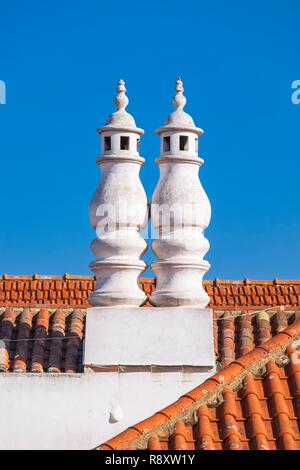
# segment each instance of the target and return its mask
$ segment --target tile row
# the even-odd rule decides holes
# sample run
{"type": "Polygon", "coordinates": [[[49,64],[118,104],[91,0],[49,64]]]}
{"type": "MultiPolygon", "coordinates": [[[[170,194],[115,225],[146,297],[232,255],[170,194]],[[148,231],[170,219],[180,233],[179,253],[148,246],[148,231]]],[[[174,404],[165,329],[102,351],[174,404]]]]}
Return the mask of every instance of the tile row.
{"type": "MultiPolygon", "coordinates": [[[[95,286],[95,279],[91,276],[72,276],[67,274],[63,276],[10,276],[6,275],[0,276],[0,305],[6,306],[11,305],[31,305],[38,304],[64,306],[68,305],[88,307],[88,298],[95,286]]],[[[210,305],[213,308],[235,309],[248,308],[254,309],[261,306],[300,306],[300,281],[251,281],[247,280],[241,281],[224,281],[216,279],[212,281],[204,281],[204,286],[211,300],[210,305]]],[[[155,279],[141,279],[141,286],[148,296],[155,288],[155,279]]]]}
{"type": "Polygon", "coordinates": [[[0,371],[20,373],[28,372],[37,373],[45,372],[58,373],[64,372],[69,373],[82,372],[82,351],[84,331],[85,309],[61,309],[51,310],[43,308],[39,310],[35,309],[19,309],[7,308],[2,313],[0,319],[0,371]]]}

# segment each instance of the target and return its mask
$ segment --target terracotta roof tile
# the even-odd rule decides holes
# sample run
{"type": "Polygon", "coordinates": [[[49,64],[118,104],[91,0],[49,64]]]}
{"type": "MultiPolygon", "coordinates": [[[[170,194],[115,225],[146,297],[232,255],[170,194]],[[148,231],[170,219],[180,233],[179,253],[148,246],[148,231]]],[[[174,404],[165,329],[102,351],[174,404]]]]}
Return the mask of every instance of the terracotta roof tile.
{"type": "MultiPolygon", "coordinates": [[[[36,303],[41,304],[48,304],[58,306],[76,305],[80,307],[87,307],[89,295],[95,287],[95,278],[91,276],[76,276],[68,274],[61,276],[41,276],[37,274],[30,276],[10,276],[5,274],[0,277],[0,306],[31,306],[36,303]]],[[[248,280],[240,281],[229,281],[216,279],[211,281],[204,281],[204,287],[211,299],[210,308],[220,307],[231,310],[243,308],[253,309],[258,306],[273,306],[284,305],[288,307],[300,307],[300,280],[287,281],[283,280],[265,281],[248,280]]],[[[141,279],[141,285],[146,294],[150,295],[155,288],[155,279],[141,279]]]]}
{"type": "Polygon", "coordinates": [[[28,358],[29,347],[30,345],[29,341],[32,324],[32,312],[28,309],[24,309],[20,315],[19,326],[17,336],[18,341],[16,345],[16,350],[14,358],[13,367],[13,372],[26,372],[26,366],[28,358]]]}
{"type": "Polygon", "coordinates": [[[300,354],[294,341],[300,337],[300,320],[265,343],[266,349],[258,347],[244,356],[239,360],[234,362],[168,407],[168,420],[155,420],[162,412],[165,417],[165,409],[131,428],[140,430],[134,436],[130,430],[126,430],[97,448],[101,449],[160,449],[164,450],[179,449],[220,450],[224,449],[237,450],[300,450],[300,432],[299,428],[300,410],[300,354]],[[186,401],[187,395],[192,401],[186,401]]]}
{"type": "Polygon", "coordinates": [[[50,346],[49,358],[48,365],[48,371],[57,373],[61,371],[62,362],[63,346],[63,341],[61,340],[65,335],[65,313],[62,309],[58,309],[53,315],[53,319],[51,331],[51,336],[52,340],[50,346]]]}
{"type": "Polygon", "coordinates": [[[85,315],[85,311],[77,309],[73,311],[68,318],[70,319],[69,326],[67,330],[67,334],[69,338],[66,342],[65,359],[65,363],[64,368],[66,373],[75,373],[78,369],[82,370],[82,366],[79,361],[82,348],[82,340],[84,327],[85,315]]]}
{"type": "MultiPolygon", "coordinates": [[[[32,276],[0,276],[0,341],[0,371],[29,372],[77,372],[82,370],[82,339],[84,335],[86,307],[88,307],[88,297],[95,284],[93,276],[74,276],[67,274],[63,276],[40,276],[36,274],[32,276]]],[[[291,291],[300,298],[300,281],[253,281],[249,280],[239,281],[225,281],[217,279],[213,281],[205,281],[204,285],[211,298],[211,306],[214,311],[214,346],[216,359],[222,367],[228,365],[238,357],[261,345],[300,317],[300,306],[291,306],[290,302],[282,308],[278,308],[278,300],[282,287],[291,291]],[[274,309],[262,311],[266,304],[254,306],[253,297],[261,288],[262,298],[266,299],[266,293],[272,294],[276,301],[273,300],[274,309]],[[234,305],[230,308],[228,296],[234,299],[234,305]],[[253,315],[253,311],[260,311],[258,315],[253,315]],[[215,295],[221,292],[225,295],[215,295]]],[[[142,279],[142,285],[145,292],[150,294],[155,287],[155,279],[142,279]]]]}
{"type": "Polygon", "coordinates": [[[0,309],[0,372],[33,372],[37,373],[48,372],[57,373],[62,372],[73,373],[82,371],[82,354],[85,314],[85,309],[75,310],[68,308],[61,309],[45,308],[12,308],[0,309]]]}
{"type": "MultiPolygon", "coordinates": [[[[69,307],[56,309],[52,306],[45,309],[34,306],[30,308],[10,307],[0,309],[0,371],[29,372],[63,372],[74,373],[82,370],[82,338],[84,338],[86,309],[69,307]]],[[[214,344],[216,360],[224,367],[258,346],[267,348],[265,342],[277,333],[277,314],[274,310],[249,317],[248,313],[245,317],[238,316],[241,312],[219,311],[214,311],[214,344]]],[[[283,311],[288,324],[292,325],[299,316],[298,311],[288,309],[283,311]]],[[[284,330],[286,335],[288,330],[284,330]]]]}

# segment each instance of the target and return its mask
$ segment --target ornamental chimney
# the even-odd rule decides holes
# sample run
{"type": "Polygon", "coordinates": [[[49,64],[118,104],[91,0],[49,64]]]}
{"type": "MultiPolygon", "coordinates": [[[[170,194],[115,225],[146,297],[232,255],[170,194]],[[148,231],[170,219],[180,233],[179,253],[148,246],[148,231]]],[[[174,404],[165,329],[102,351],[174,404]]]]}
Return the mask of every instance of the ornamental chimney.
{"type": "Polygon", "coordinates": [[[159,128],[157,132],[161,139],[160,154],[156,161],[160,169],[160,177],[152,198],[151,207],[151,215],[153,226],[158,232],[158,238],[153,241],[152,248],[157,257],[151,266],[157,277],[157,286],[150,299],[151,303],[155,306],[191,306],[203,308],[209,304],[209,298],[202,286],[202,277],[210,266],[203,258],[209,248],[209,242],[204,236],[204,229],[209,225],[211,213],[210,203],[198,177],[199,167],[204,163],[203,159],[198,157],[198,139],[203,133],[202,129],[196,127],[191,116],[183,110],[186,103],[182,80],[177,77],[176,84],[176,92],[173,102],[175,109],[168,117],[163,127],[159,128]]]}
{"type": "Polygon", "coordinates": [[[202,161],[197,155],[195,141],[201,133],[195,126],[192,120],[182,109],[186,101],[182,94],[182,81],[177,82],[178,93],[175,98],[176,111],[171,116],[161,132],[162,139],[170,137],[169,149],[163,149],[158,161],[161,171],[161,177],[152,201],[152,216],[155,227],[162,230],[162,236],[153,243],[158,259],[152,266],[157,275],[157,290],[151,297],[152,303],[159,307],[136,308],[144,302],[145,297],[137,285],[137,278],[146,265],[139,259],[147,245],[140,235],[140,230],[145,224],[147,212],[147,203],[145,194],[138,177],[140,166],[144,161],[140,156],[136,145],[142,131],[136,128],[133,118],[124,111],[127,104],[123,82],[119,83],[117,102],[118,111],[111,116],[107,124],[99,131],[102,138],[103,152],[98,161],[103,172],[101,181],[91,204],[91,219],[93,226],[101,229],[92,245],[96,260],[91,266],[97,277],[96,289],[90,297],[90,303],[95,306],[87,309],[84,354],[84,370],[94,372],[101,385],[101,405],[106,413],[101,425],[102,441],[147,417],[196,386],[211,375],[215,369],[212,310],[200,306],[208,304],[208,299],[201,287],[200,280],[208,265],[202,258],[209,246],[203,236],[203,228],[208,225],[210,210],[209,203],[198,179],[198,168],[202,161]],[[119,208],[119,195],[125,196],[129,206],[129,218],[123,217],[122,211],[117,211],[117,226],[105,231],[103,206],[119,208]],[[197,226],[185,213],[184,225],[178,223],[185,203],[197,209],[196,214],[201,216],[197,226]],[[171,231],[165,219],[160,222],[160,214],[155,207],[155,203],[167,205],[164,215],[174,211],[174,226],[171,231]],[[181,136],[188,137],[184,150],[180,150],[181,136]],[[129,137],[128,149],[122,148],[122,137],[129,137]],[[179,202],[178,208],[168,206],[179,202]],[[180,307],[168,308],[175,305],[180,307]]]}
{"type": "Polygon", "coordinates": [[[96,229],[96,237],[90,246],[97,259],[89,265],[96,276],[96,288],[89,298],[90,304],[94,306],[139,306],[146,302],[146,296],[138,284],[138,277],[146,269],[146,263],[140,259],[147,247],[145,240],[141,237],[140,232],[147,224],[148,213],[147,198],[139,177],[140,166],[146,161],[139,154],[140,136],[145,132],[136,126],[134,119],[125,109],[128,104],[124,80],[119,80],[117,90],[117,95],[114,100],[117,110],[109,116],[108,120],[104,127],[98,129],[101,139],[101,156],[96,160],[101,169],[102,176],[98,187],[92,199],[90,206],[90,218],[92,226],[96,229]]]}

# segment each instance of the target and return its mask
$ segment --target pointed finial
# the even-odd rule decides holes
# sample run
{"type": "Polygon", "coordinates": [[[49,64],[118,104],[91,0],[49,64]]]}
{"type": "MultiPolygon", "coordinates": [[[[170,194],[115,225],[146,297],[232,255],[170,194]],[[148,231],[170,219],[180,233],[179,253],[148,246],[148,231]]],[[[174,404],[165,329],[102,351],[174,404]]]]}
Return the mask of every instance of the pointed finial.
{"type": "Polygon", "coordinates": [[[184,107],[186,103],[186,99],[184,95],[183,94],[184,89],[183,87],[183,83],[180,77],[177,77],[176,82],[175,88],[176,94],[173,100],[173,104],[177,111],[178,110],[183,110],[184,107]]]}
{"type": "Polygon", "coordinates": [[[118,111],[121,110],[125,110],[126,106],[127,106],[129,101],[128,98],[125,93],[126,93],[125,83],[124,80],[120,80],[118,81],[117,90],[117,94],[114,100],[114,102],[118,111]]]}

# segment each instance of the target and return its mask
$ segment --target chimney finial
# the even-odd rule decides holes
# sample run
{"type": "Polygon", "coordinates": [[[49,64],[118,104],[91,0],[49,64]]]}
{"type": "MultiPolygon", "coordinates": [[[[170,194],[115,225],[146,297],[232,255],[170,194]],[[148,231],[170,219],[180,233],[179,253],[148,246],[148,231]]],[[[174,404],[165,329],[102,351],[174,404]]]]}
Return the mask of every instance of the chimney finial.
{"type": "Polygon", "coordinates": [[[121,110],[125,110],[129,102],[128,98],[125,93],[126,93],[125,83],[122,79],[118,81],[117,88],[117,94],[114,100],[114,104],[115,104],[118,111],[121,110]]]}
{"type": "Polygon", "coordinates": [[[176,110],[183,110],[184,107],[186,103],[186,99],[184,95],[183,94],[184,89],[182,80],[179,76],[178,78],[177,76],[175,88],[176,94],[173,99],[173,104],[176,110]]]}

